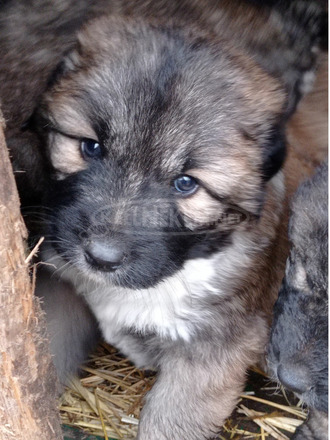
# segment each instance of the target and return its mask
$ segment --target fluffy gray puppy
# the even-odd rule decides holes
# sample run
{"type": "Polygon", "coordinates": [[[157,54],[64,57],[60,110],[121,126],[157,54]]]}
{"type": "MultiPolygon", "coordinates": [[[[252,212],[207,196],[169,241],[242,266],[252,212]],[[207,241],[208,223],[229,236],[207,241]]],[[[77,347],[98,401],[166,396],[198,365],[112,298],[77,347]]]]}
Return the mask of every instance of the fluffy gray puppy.
{"type": "MultiPolygon", "coordinates": [[[[58,370],[63,378],[91,341],[77,344],[77,338],[94,335],[95,323],[85,304],[93,311],[105,339],[117,347],[140,367],[153,367],[159,370],[157,381],[145,400],[138,432],[138,440],[202,440],[214,436],[235,405],[243,389],[247,367],[262,360],[267,341],[272,309],[283,275],[288,248],[285,234],[288,200],[302,178],[311,172],[313,164],[300,154],[301,143],[291,130],[287,149],[286,134],[289,120],[301,97],[311,85],[320,38],[320,8],[310,1],[275,2],[269,7],[256,1],[234,0],[118,1],[107,2],[112,12],[85,24],[72,47],[43,86],[34,112],[27,125],[37,134],[46,184],[42,185],[44,228],[47,243],[42,257],[56,268],[48,286],[44,276],[38,280],[38,295],[43,296],[58,370]],[[63,342],[63,328],[68,329],[68,340],[63,342]]],[[[1,73],[6,81],[18,67],[7,58],[1,73]]],[[[22,52],[32,70],[34,56],[38,62],[44,58],[33,49],[42,39],[31,45],[33,57],[22,52]]],[[[8,28],[4,34],[4,47],[21,37],[18,25],[11,40],[8,28]]],[[[20,152],[9,130],[6,135],[15,160],[20,152]]],[[[5,113],[10,117],[11,99],[3,88],[5,113]]],[[[51,23],[61,23],[64,15],[60,14],[51,23]]],[[[42,12],[43,26],[49,22],[42,12]]]]}
{"type": "Polygon", "coordinates": [[[293,438],[297,440],[324,440],[328,438],[327,422],[328,400],[328,167],[325,163],[311,179],[303,183],[299,188],[292,204],[292,214],[289,226],[289,237],[292,245],[286,268],[286,274],[274,310],[274,321],[270,340],[268,361],[274,375],[284,386],[293,391],[303,400],[307,403],[311,410],[311,414],[307,422],[300,427],[293,438]]]}

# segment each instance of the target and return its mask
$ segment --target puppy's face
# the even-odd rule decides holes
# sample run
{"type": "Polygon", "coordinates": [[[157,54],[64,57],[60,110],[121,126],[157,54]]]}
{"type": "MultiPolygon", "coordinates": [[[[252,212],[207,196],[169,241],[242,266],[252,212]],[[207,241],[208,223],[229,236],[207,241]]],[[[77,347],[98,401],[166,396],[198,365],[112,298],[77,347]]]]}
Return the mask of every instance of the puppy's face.
{"type": "Polygon", "coordinates": [[[320,291],[311,290],[306,277],[306,273],[300,258],[293,249],[290,255],[290,259],[287,264],[287,274],[283,282],[274,311],[274,321],[269,350],[269,364],[275,377],[287,388],[293,391],[305,402],[312,407],[322,411],[328,411],[328,330],[327,295],[326,290],[320,291]]]}
{"type": "Polygon", "coordinates": [[[293,203],[293,212],[290,220],[289,235],[292,245],[291,251],[286,266],[286,273],[274,311],[274,319],[269,348],[269,363],[274,375],[283,385],[292,390],[309,405],[321,411],[327,411],[328,405],[328,266],[328,235],[327,173],[327,167],[323,166],[312,179],[302,184],[293,203]]]}
{"type": "Polygon", "coordinates": [[[78,49],[69,56],[41,105],[38,124],[42,127],[52,171],[52,180],[48,196],[48,204],[52,211],[49,221],[49,234],[55,248],[61,256],[89,276],[95,279],[133,288],[149,287],[178,270],[187,259],[210,255],[229,243],[232,230],[247,227],[262,211],[266,182],[280,167],[284,152],[281,115],[285,97],[279,83],[268,75],[249,58],[225,42],[216,41],[196,29],[192,32],[118,19],[104,18],[91,23],[80,36],[78,49]]]}

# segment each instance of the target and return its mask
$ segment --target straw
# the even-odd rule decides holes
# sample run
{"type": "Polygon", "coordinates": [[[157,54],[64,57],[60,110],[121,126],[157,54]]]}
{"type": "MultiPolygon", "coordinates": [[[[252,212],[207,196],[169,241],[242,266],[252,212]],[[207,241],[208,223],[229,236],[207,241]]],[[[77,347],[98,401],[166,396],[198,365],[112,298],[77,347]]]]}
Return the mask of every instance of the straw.
{"type": "MultiPolygon", "coordinates": [[[[125,439],[132,440],[136,437],[141,410],[145,394],[150,390],[156,378],[154,374],[146,373],[139,370],[126,359],[119,355],[115,349],[105,344],[101,344],[96,352],[82,368],[86,374],[82,379],[73,380],[62,396],[60,406],[60,411],[62,422],[67,425],[85,430],[88,434],[101,436],[106,440],[114,439],[119,440],[125,439]]],[[[305,420],[306,414],[302,408],[288,403],[285,393],[279,390],[280,396],[276,393],[276,401],[280,398],[285,404],[271,401],[275,394],[263,398],[267,391],[263,391],[263,397],[254,396],[257,392],[250,391],[242,394],[236,409],[236,413],[227,420],[222,429],[222,433],[218,435],[219,440],[237,439],[244,440],[288,440],[297,427],[305,420]],[[250,423],[247,430],[238,425],[239,420],[250,423]],[[262,405],[263,411],[254,411],[252,403],[262,405]]],[[[253,369],[255,373],[265,376],[264,371],[253,369]]],[[[264,388],[271,390],[278,389],[276,385],[264,388]]]]}

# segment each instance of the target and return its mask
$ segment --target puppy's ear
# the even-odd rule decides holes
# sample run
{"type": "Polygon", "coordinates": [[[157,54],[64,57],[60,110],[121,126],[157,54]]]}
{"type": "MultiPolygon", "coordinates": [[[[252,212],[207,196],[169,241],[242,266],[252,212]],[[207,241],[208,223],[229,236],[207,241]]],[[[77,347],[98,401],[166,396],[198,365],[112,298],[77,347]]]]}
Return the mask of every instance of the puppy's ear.
{"type": "Polygon", "coordinates": [[[271,128],[267,137],[262,143],[262,150],[263,158],[261,171],[265,182],[274,176],[281,167],[284,161],[286,152],[285,126],[288,119],[294,111],[300,99],[312,87],[317,60],[317,56],[324,39],[325,15],[325,5],[322,9],[321,0],[243,0],[254,9],[254,19],[249,30],[249,34],[245,33],[247,37],[243,44],[252,56],[270,75],[277,78],[282,85],[286,95],[286,101],[278,122],[271,128]]]}
{"type": "Polygon", "coordinates": [[[74,71],[80,67],[80,45],[77,40],[75,47],[71,50],[65,53],[62,59],[54,70],[49,77],[47,85],[47,89],[50,89],[54,85],[64,76],[70,72],[74,71]]]}
{"type": "MultiPolygon", "coordinates": [[[[80,67],[80,46],[78,41],[74,48],[64,54],[62,59],[51,73],[48,79],[45,91],[49,90],[61,80],[64,76],[80,67]]],[[[43,125],[44,121],[41,115],[40,106],[39,102],[35,109],[31,115],[21,126],[21,132],[30,131],[38,133],[43,125]]]]}
{"type": "Polygon", "coordinates": [[[325,39],[325,28],[327,19],[326,6],[322,7],[322,0],[268,0],[264,1],[256,0],[247,0],[256,7],[261,9],[268,17],[264,25],[255,30],[248,44],[250,52],[261,65],[270,73],[280,79],[287,92],[287,102],[286,111],[287,117],[291,115],[300,99],[312,87],[317,54],[325,39]]]}

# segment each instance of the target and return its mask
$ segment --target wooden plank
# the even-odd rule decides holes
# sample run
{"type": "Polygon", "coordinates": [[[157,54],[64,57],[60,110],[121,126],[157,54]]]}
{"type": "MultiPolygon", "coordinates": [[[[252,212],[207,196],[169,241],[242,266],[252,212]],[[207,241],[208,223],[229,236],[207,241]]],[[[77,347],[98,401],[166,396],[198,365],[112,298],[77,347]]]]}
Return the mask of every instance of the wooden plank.
{"type": "Polygon", "coordinates": [[[26,255],[25,240],[28,234],[21,217],[19,206],[19,200],[11,165],[3,134],[4,122],[0,113],[0,432],[0,440],[61,440],[62,436],[56,402],[56,393],[57,385],[55,371],[50,357],[43,316],[38,303],[33,295],[31,281],[25,261],[26,255]]]}

